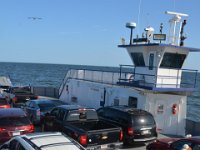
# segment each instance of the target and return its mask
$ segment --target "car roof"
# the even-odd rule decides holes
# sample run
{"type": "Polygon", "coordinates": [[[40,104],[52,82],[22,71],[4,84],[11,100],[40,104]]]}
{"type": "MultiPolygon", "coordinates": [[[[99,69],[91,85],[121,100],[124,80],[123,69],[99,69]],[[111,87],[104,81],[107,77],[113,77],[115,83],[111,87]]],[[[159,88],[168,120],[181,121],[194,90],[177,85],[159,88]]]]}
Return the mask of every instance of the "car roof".
{"type": "Polygon", "coordinates": [[[72,139],[63,135],[62,133],[58,132],[37,132],[39,133],[35,133],[27,134],[19,136],[19,138],[21,138],[27,142],[31,145],[41,149],[44,150],[52,150],[56,148],[60,150],[68,149],[72,150],[83,149],[83,147],[72,139]]]}
{"type": "Polygon", "coordinates": [[[105,108],[110,108],[124,112],[126,112],[130,114],[137,115],[146,114],[150,114],[150,113],[144,110],[140,109],[134,108],[130,106],[122,105],[118,105],[120,106],[109,106],[105,108]]]}
{"type": "Polygon", "coordinates": [[[26,116],[25,112],[20,108],[11,108],[7,109],[0,109],[0,118],[6,117],[10,117],[11,115],[11,117],[26,116]]]}
{"type": "Polygon", "coordinates": [[[88,107],[77,105],[61,105],[56,107],[57,108],[62,108],[67,110],[71,110],[84,109],[95,109],[93,108],[88,107]]]}
{"type": "Polygon", "coordinates": [[[41,103],[47,103],[51,102],[49,103],[56,102],[61,102],[61,104],[63,102],[63,104],[65,103],[62,101],[61,100],[57,100],[47,99],[35,99],[31,100],[28,100],[36,103],[38,104],[41,103]]]}

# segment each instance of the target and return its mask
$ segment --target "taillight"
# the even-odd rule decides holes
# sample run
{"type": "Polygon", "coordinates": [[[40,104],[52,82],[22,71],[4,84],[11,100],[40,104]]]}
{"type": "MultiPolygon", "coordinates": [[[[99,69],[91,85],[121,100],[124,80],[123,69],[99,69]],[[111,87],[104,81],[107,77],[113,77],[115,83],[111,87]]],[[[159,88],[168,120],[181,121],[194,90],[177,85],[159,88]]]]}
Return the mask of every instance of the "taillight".
{"type": "Polygon", "coordinates": [[[39,108],[36,112],[36,115],[39,116],[41,115],[40,110],[39,108]]]}
{"type": "Polygon", "coordinates": [[[0,108],[10,108],[10,105],[1,105],[0,108]]]}
{"type": "Polygon", "coordinates": [[[30,130],[33,131],[35,130],[35,128],[33,124],[30,125],[30,130]]]}
{"type": "Polygon", "coordinates": [[[5,131],[7,129],[1,128],[0,127],[0,132],[5,131]]]}
{"type": "Polygon", "coordinates": [[[133,135],[134,133],[134,129],[132,127],[128,127],[128,135],[133,135]]]}
{"type": "Polygon", "coordinates": [[[120,141],[124,140],[123,139],[123,131],[121,129],[120,134],[120,141]]]}
{"type": "Polygon", "coordinates": [[[87,135],[82,135],[79,137],[79,141],[81,145],[86,146],[88,144],[87,141],[88,138],[87,135]]]}
{"type": "Polygon", "coordinates": [[[25,130],[31,132],[35,131],[34,130],[34,125],[32,124],[25,126],[25,130]]]}

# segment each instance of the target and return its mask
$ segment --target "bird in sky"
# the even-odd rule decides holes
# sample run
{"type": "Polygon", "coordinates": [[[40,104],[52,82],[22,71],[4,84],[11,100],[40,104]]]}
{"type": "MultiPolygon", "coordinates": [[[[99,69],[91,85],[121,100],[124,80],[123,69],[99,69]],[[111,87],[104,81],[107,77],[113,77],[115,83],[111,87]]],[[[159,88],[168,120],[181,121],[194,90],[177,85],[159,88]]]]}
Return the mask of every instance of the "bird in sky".
{"type": "Polygon", "coordinates": [[[37,17],[28,17],[28,19],[37,20],[41,20],[43,18],[37,17]]]}

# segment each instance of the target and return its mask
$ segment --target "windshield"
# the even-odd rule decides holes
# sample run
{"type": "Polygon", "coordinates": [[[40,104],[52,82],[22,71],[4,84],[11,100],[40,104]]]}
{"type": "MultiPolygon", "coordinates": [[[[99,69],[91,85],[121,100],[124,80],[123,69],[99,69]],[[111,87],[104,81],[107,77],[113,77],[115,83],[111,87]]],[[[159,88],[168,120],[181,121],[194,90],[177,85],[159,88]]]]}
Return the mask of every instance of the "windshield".
{"type": "Polygon", "coordinates": [[[0,118],[0,125],[1,127],[14,126],[20,126],[27,125],[31,123],[27,117],[23,116],[24,117],[12,117],[0,118]]]}

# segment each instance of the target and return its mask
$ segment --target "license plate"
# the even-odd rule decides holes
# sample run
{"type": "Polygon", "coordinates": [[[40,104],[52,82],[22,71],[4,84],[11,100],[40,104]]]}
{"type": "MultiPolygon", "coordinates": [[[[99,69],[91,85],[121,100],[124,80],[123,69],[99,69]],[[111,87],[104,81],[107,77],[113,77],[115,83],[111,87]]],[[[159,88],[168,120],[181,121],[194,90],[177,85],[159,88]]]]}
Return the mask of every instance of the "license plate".
{"type": "Polygon", "coordinates": [[[20,135],[20,132],[18,131],[14,132],[11,134],[14,136],[20,135]]]}
{"type": "Polygon", "coordinates": [[[101,145],[101,149],[107,149],[109,147],[106,145],[101,145]]]}
{"type": "Polygon", "coordinates": [[[149,130],[146,130],[142,131],[142,133],[143,135],[147,134],[151,134],[151,132],[149,130]]]}

